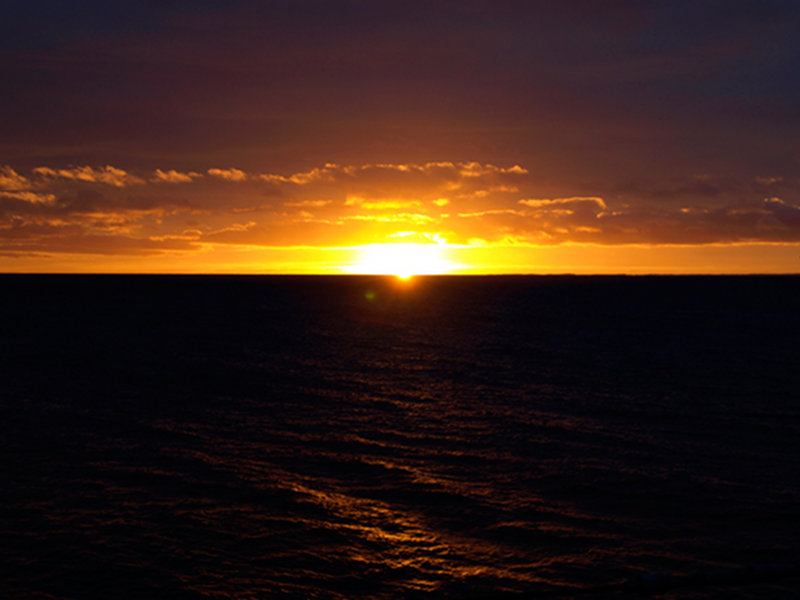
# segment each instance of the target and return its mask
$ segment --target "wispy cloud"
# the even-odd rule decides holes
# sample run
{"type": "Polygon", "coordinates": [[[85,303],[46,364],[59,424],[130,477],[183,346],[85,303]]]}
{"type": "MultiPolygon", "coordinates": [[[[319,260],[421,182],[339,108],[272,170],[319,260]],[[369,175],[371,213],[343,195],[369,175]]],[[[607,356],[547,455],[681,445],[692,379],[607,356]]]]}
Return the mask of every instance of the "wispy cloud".
{"type": "Polygon", "coordinates": [[[10,191],[0,190],[0,197],[16,199],[32,204],[51,205],[55,204],[56,200],[55,194],[30,191],[10,191]]]}
{"type": "Polygon", "coordinates": [[[154,175],[150,181],[154,182],[173,183],[188,183],[203,177],[202,173],[192,172],[181,172],[174,170],[169,170],[165,171],[157,168],[154,175]]]}
{"type": "Polygon", "coordinates": [[[438,179],[452,182],[479,178],[489,181],[498,176],[516,176],[529,174],[527,170],[517,165],[504,167],[476,162],[459,162],[442,161],[422,163],[373,163],[361,165],[341,165],[327,162],[324,166],[287,175],[271,173],[260,173],[257,178],[272,183],[293,184],[301,186],[319,182],[333,182],[340,181],[362,182],[379,181],[386,185],[394,181],[429,181],[438,179]]]}
{"type": "Polygon", "coordinates": [[[227,181],[236,182],[242,182],[247,180],[248,178],[247,174],[242,170],[234,168],[225,169],[215,168],[211,168],[206,172],[213,177],[219,178],[227,181]]]}
{"type": "Polygon", "coordinates": [[[55,169],[48,167],[38,167],[33,169],[33,173],[44,178],[60,178],[77,181],[91,183],[100,183],[116,187],[123,187],[135,184],[143,184],[144,180],[114,166],[109,165],[99,168],[94,168],[90,166],[76,167],[64,169],[55,169]]]}
{"type": "Polygon", "coordinates": [[[523,200],[518,201],[525,209],[496,209],[458,214],[448,223],[461,239],[479,238],[496,242],[504,240],[510,235],[516,240],[539,244],[557,244],[571,242],[603,244],[713,244],[757,242],[800,242],[800,207],[778,198],[773,198],[728,204],[712,209],[700,206],[684,206],[672,208],[610,207],[601,197],[523,200]]]}
{"type": "Polygon", "coordinates": [[[568,198],[536,199],[522,199],[517,202],[529,207],[552,209],[558,207],[593,206],[603,210],[607,209],[606,203],[602,198],[596,197],[572,197],[568,198]]]}
{"type": "Polygon", "coordinates": [[[30,189],[31,183],[27,178],[21,175],[9,166],[8,165],[0,167],[0,190],[9,191],[18,191],[30,189]]]}
{"type": "Polygon", "coordinates": [[[333,163],[326,163],[323,167],[319,167],[303,172],[299,172],[288,175],[265,173],[258,175],[261,180],[272,183],[290,183],[298,185],[304,185],[315,182],[328,180],[332,180],[337,176],[343,173],[352,175],[353,167],[342,167],[333,163]]]}

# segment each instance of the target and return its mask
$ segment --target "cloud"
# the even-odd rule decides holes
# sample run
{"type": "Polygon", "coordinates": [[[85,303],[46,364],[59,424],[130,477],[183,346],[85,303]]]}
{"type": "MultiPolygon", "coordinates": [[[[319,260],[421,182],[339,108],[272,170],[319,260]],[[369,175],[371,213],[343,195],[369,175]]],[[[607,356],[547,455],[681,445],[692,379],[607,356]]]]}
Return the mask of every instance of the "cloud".
{"type": "Polygon", "coordinates": [[[18,173],[9,166],[2,166],[0,169],[0,190],[9,191],[18,191],[30,189],[31,183],[28,179],[18,173]]]}
{"type": "Polygon", "coordinates": [[[763,200],[765,211],[777,220],[781,226],[787,228],[800,227],[800,206],[795,206],[790,204],[779,198],[776,197],[772,198],[767,198],[763,200]]]}
{"type": "Polygon", "coordinates": [[[572,197],[570,198],[536,199],[522,199],[517,202],[529,207],[542,208],[572,207],[580,206],[581,207],[597,207],[602,210],[608,209],[605,202],[602,198],[596,197],[572,197]]]}
{"type": "Polygon", "coordinates": [[[348,196],[345,201],[345,206],[357,206],[363,209],[370,210],[395,211],[400,209],[417,208],[423,204],[418,200],[389,199],[387,200],[371,201],[361,196],[348,196]]]}
{"type": "Polygon", "coordinates": [[[527,213],[521,210],[507,209],[490,209],[488,210],[478,211],[472,212],[458,213],[457,217],[464,218],[476,218],[485,217],[491,215],[513,215],[521,217],[525,217],[527,213]]]}
{"type": "Polygon", "coordinates": [[[195,172],[182,173],[175,170],[164,171],[156,168],[154,177],[150,181],[158,183],[158,182],[171,183],[186,183],[191,182],[195,179],[202,178],[202,174],[195,172]]]}
{"type": "Polygon", "coordinates": [[[108,165],[98,169],[87,166],[64,169],[55,169],[48,167],[38,167],[33,169],[33,173],[45,178],[60,178],[83,182],[96,183],[100,183],[116,187],[123,187],[135,184],[143,184],[144,180],[128,173],[121,169],[108,165]]]}
{"type": "MultiPolygon", "coordinates": [[[[731,180],[718,196],[688,194],[683,197],[663,197],[657,202],[644,185],[637,190],[648,202],[617,194],[545,195],[538,177],[524,168],[471,162],[422,162],[343,165],[332,163],[288,174],[257,175],[239,168],[196,170],[157,169],[136,174],[115,167],[58,169],[40,166],[29,176],[8,166],[0,168],[0,238],[0,251],[73,252],[65,248],[71,239],[80,248],[100,248],[104,239],[115,254],[167,251],[181,243],[185,249],[200,248],[202,244],[241,246],[343,246],[390,242],[406,235],[418,239],[433,235],[452,243],[559,245],[564,243],[621,244],[718,244],[748,242],[800,242],[800,206],[784,197],[757,197],[751,176],[731,180]],[[243,182],[233,187],[219,182],[243,182]],[[183,182],[193,186],[166,185],[183,182]]],[[[697,178],[691,174],[686,179],[691,185],[697,178]]],[[[683,183],[671,181],[675,190],[683,183]]]]}
{"type": "Polygon", "coordinates": [[[53,205],[56,201],[56,197],[54,194],[46,193],[41,193],[30,191],[0,191],[0,197],[18,199],[31,204],[53,205]]]}
{"type": "Polygon", "coordinates": [[[549,199],[524,199],[519,201],[523,209],[494,209],[458,214],[445,221],[461,240],[479,238],[496,243],[513,238],[519,242],[549,245],[567,243],[672,245],[772,242],[800,243],[800,208],[779,198],[770,198],[760,201],[738,202],[713,208],[701,206],[659,207],[611,207],[599,196],[549,199]]]}
{"type": "Polygon", "coordinates": [[[417,200],[390,200],[388,201],[364,202],[360,204],[361,208],[368,210],[372,210],[395,211],[401,209],[416,208],[420,207],[422,203],[417,200]]]}
{"type": "Polygon", "coordinates": [[[49,205],[54,203],[56,199],[55,194],[33,191],[34,183],[27,178],[21,175],[9,166],[5,165],[0,167],[0,198],[7,198],[22,201],[29,204],[49,205]]]}
{"type": "Polygon", "coordinates": [[[519,176],[528,174],[527,170],[517,165],[509,167],[499,167],[495,165],[476,162],[460,162],[441,161],[422,163],[372,163],[360,165],[341,165],[327,162],[324,166],[287,175],[268,173],[257,175],[261,180],[278,184],[292,184],[303,186],[314,183],[343,181],[368,183],[377,182],[387,187],[398,181],[403,183],[441,180],[450,182],[479,179],[493,181],[498,178],[519,176]]]}
{"type": "Polygon", "coordinates": [[[360,214],[344,216],[341,220],[366,221],[401,223],[424,224],[434,222],[434,218],[428,215],[416,213],[395,213],[390,213],[381,215],[369,214],[364,215],[360,214]]]}
{"type": "Polygon", "coordinates": [[[227,169],[211,168],[207,171],[209,175],[231,182],[242,182],[248,179],[247,175],[244,171],[234,168],[227,169]]]}
{"type": "Polygon", "coordinates": [[[529,173],[527,170],[517,165],[507,168],[498,167],[491,164],[482,164],[478,162],[458,163],[459,173],[465,177],[480,177],[489,174],[517,174],[521,175],[529,173]]]}
{"type": "Polygon", "coordinates": [[[287,176],[276,174],[262,174],[258,176],[261,180],[273,183],[292,183],[298,185],[304,185],[318,181],[332,180],[338,175],[343,173],[352,175],[353,167],[342,167],[333,163],[326,163],[322,168],[314,168],[308,171],[295,173],[287,176]]]}
{"type": "Polygon", "coordinates": [[[151,256],[170,251],[184,251],[198,248],[191,240],[172,239],[156,240],[145,237],[134,236],[122,231],[95,232],[79,224],[57,220],[30,220],[15,218],[11,222],[0,224],[0,253],[7,255],[40,254],[78,254],[151,256]]]}

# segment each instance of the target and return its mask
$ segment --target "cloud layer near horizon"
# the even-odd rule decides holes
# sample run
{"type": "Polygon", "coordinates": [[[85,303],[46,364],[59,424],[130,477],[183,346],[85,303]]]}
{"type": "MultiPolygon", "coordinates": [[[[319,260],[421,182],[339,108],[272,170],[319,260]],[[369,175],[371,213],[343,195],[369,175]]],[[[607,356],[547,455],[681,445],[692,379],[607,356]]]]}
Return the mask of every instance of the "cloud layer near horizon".
{"type": "Polygon", "coordinates": [[[800,207],[779,195],[796,193],[796,184],[776,177],[747,181],[717,181],[700,175],[685,182],[675,182],[672,189],[637,190],[650,200],[637,203],[630,192],[545,198],[537,193],[537,179],[521,165],[499,166],[480,162],[403,164],[325,165],[294,173],[250,172],[230,166],[183,172],[168,168],[136,173],[114,166],[36,167],[26,172],[5,164],[0,169],[0,250],[5,256],[60,253],[153,255],[173,251],[196,251],[212,245],[280,247],[285,246],[347,246],[398,241],[433,242],[466,245],[646,244],[800,243],[800,207]],[[672,198],[679,194],[683,202],[653,202],[653,198],[672,198]]]}

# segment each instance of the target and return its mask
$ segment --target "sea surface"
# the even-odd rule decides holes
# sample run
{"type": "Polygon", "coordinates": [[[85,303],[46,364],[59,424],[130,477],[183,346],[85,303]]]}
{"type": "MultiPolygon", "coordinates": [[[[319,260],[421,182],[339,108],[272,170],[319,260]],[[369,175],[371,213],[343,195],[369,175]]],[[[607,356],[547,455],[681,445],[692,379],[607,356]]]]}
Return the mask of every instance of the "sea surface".
{"type": "Polygon", "coordinates": [[[416,277],[404,282],[390,277],[44,276],[0,276],[0,585],[2,598],[336,599],[572,597],[637,598],[636,590],[612,586],[653,572],[673,575],[734,573],[662,591],[664,598],[783,598],[800,596],[800,467],[800,276],[697,277],[416,277]],[[755,584],[736,575],[755,564],[767,575],[755,584]]]}

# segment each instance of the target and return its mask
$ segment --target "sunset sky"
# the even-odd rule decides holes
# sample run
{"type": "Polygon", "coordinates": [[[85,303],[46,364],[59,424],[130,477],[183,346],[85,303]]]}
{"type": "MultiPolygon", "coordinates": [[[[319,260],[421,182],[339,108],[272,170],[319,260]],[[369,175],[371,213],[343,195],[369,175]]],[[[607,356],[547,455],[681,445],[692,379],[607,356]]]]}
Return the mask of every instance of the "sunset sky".
{"type": "Polygon", "coordinates": [[[10,0],[0,23],[0,272],[137,272],[346,273],[380,269],[380,261],[401,260],[383,245],[396,244],[433,272],[586,273],[800,272],[800,3],[791,0],[605,1],[230,1],[43,2],[10,0]]]}

